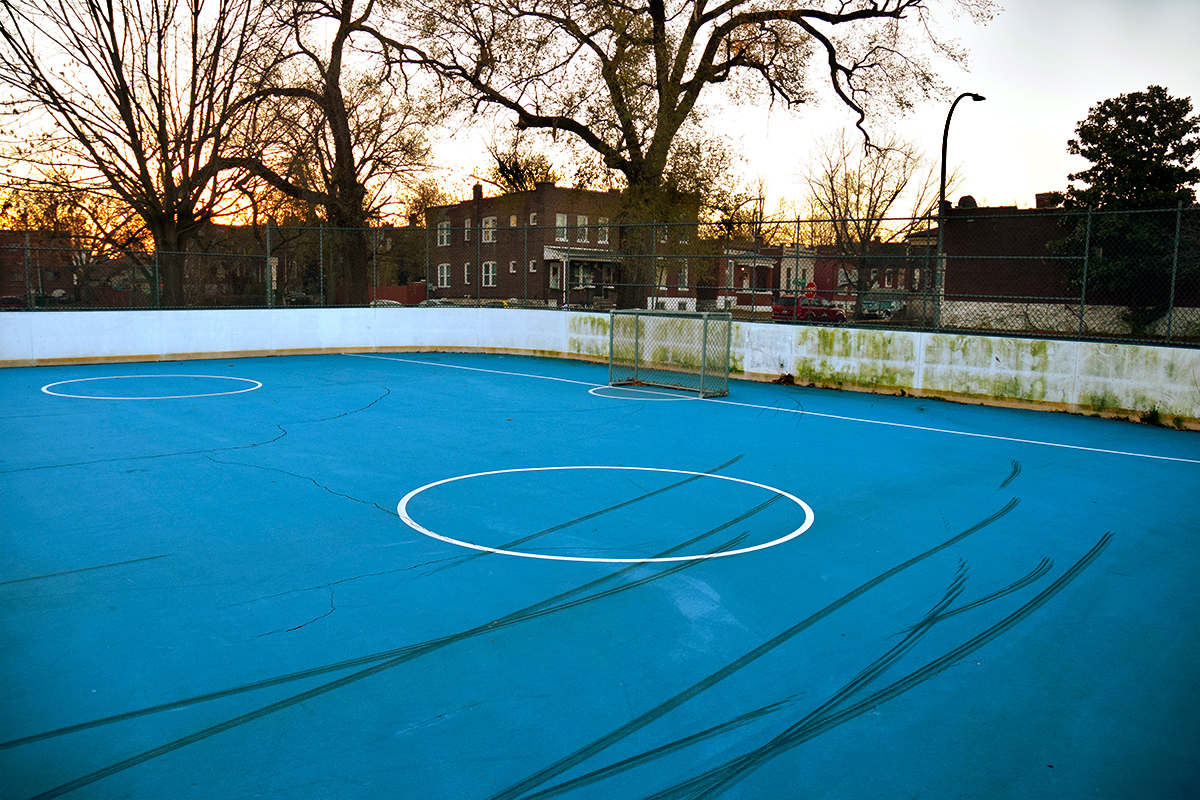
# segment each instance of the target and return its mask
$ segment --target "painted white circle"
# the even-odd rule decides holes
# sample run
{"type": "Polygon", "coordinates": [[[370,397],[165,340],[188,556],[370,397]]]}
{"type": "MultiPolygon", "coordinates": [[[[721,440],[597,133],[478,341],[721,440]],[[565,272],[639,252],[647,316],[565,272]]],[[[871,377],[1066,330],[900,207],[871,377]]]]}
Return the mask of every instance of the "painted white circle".
{"type": "Polygon", "coordinates": [[[180,399],[229,395],[253,391],[262,387],[262,383],[251,379],[226,376],[179,374],[169,375],[136,375],[106,376],[67,380],[49,384],[42,387],[41,391],[52,396],[80,399],[111,400],[139,400],[180,399]],[[251,384],[249,387],[220,392],[178,395],[152,395],[108,396],[72,394],[51,390],[55,387],[92,381],[116,380],[155,379],[158,378],[196,378],[235,381],[251,384]]]}
{"type": "Polygon", "coordinates": [[[679,393],[623,386],[598,386],[588,390],[591,395],[608,399],[631,400],[637,400],[647,402],[686,401],[698,400],[699,396],[680,396],[679,393]],[[621,394],[602,394],[606,390],[633,392],[639,393],[637,395],[621,394]],[[656,395],[654,396],[640,396],[642,395],[656,395]]]}
{"type": "Polygon", "coordinates": [[[562,561],[602,563],[644,563],[693,561],[739,555],[780,545],[799,536],[811,527],[815,517],[812,509],[802,500],[783,490],[753,481],[715,474],[673,469],[630,466],[558,466],[503,469],[457,476],[430,483],[410,491],[398,502],[397,513],[408,526],[429,537],[462,547],[479,551],[525,558],[562,561]],[[439,534],[419,524],[408,514],[407,507],[410,501],[421,493],[438,486],[479,477],[516,473],[567,470],[623,470],[679,474],[722,480],[760,488],[790,500],[802,509],[805,517],[803,523],[790,533],[768,542],[748,547],[716,553],[656,558],[613,558],[551,555],[498,549],[456,539],[439,534]]]}

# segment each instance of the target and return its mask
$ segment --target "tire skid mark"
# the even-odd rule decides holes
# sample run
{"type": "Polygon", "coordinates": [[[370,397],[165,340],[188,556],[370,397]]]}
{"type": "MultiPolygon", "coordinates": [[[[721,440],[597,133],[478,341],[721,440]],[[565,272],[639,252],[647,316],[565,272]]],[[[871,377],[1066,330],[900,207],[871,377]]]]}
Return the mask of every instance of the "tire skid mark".
{"type": "MultiPolygon", "coordinates": [[[[1107,531],[1096,544],[1057,580],[1014,612],[970,639],[891,684],[875,692],[843,710],[834,712],[826,705],[808,715],[762,746],[668,789],[648,796],[644,800],[698,800],[718,795],[775,757],[872,709],[899,696],[944,671],[969,654],[1000,636],[1027,618],[1072,582],[1101,555],[1113,538],[1113,534],[1107,531]]],[[[935,617],[928,622],[933,624],[939,621],[935,617]]]]}
{"type": "Polygon", "coordinates": [[[870,580],[689,687],[608,733],[528,777],[491,796],[488,800],[515,800],[535,788],[586,761],[662,717],[780,646],[813,625],[894,576],[994,523],[1013,511],[1019,503],[1019,499],[1013,498],[1000,510],[958,534],[870,580]]]}

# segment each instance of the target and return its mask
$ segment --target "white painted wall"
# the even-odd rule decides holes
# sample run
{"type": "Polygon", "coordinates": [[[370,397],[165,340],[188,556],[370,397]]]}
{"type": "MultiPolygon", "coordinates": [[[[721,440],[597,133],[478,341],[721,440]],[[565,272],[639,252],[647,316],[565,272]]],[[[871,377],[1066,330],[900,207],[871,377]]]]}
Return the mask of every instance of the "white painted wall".
{"type": "MultiPolygon", "coordinates": [[[[1166,423],[1200,427],[1200,350],[1091,342],[1077,342],[831,327],[734,323],[732,354],[733,376],[765,381],[790,373],[798,384],[868,391],[898,391],[983,402],[1015,403],[1120,415],[1144,415],[1155,411],[1166,423]]],[[[15,312],[0,314],[0,367],[103,361],[166,360],[277,354],[446,350],[518,353],[605,360],[608,347],[608,315],[544,310],[390,307],[350,309],[251,309],[147,311],[15,312]]]]}

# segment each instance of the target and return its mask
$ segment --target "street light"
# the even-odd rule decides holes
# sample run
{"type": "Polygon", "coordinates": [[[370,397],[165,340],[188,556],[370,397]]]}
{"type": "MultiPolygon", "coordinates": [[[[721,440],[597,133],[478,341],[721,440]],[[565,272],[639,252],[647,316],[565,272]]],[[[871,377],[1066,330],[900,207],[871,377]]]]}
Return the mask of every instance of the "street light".
{"type": "Polygon", "coordinates": [[[937,259],[935,279],[937,298],[934,327],[940,328],[940,314],[943,296],[944,264],[945,259],[943,238],[946,185],[948,135],[952,116],[957,105],[963,98],[969,98],[974,101],[984,101],[985,97],[977,93],[964,92],[954,100],[947,114],[942,140],[940,182],[938,209],[938,234],[937,259]]]}

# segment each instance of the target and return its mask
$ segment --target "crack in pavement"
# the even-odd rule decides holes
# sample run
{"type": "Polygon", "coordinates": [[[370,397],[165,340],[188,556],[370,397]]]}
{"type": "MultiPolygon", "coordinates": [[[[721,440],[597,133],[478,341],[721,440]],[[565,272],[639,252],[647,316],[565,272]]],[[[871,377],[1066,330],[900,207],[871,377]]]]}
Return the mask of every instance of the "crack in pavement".
{"type": "MultiPolygon", "coordinates": [[[[0,470],[0,475],[35,471],[39,470],[64,468],[130,461],[147,460],[192,455],[200,455],[256,448],[279,441],[290,433],[281,423],[274,426],[281,431],[279,435],[267,440],[244,445],[239,445],[217,448],[135,456],[126,456],[56,464],[50,464],[12,469],[0,470]]],[[[294,421],[287,424],[311,424],[338,419],[365,411],[369,409],[390,395],[390,390],[382,386],[384,393],[367,405],[333,416],[314,420],[294,421]]]]}

